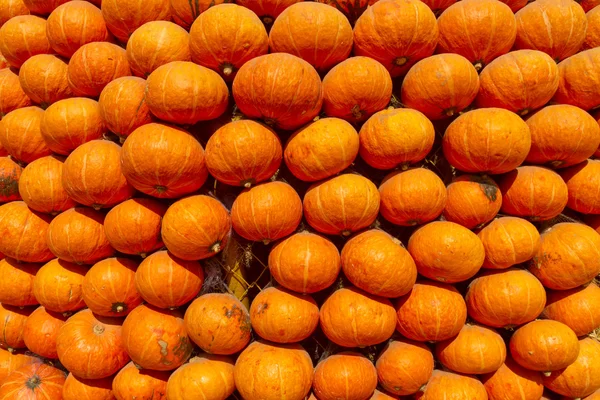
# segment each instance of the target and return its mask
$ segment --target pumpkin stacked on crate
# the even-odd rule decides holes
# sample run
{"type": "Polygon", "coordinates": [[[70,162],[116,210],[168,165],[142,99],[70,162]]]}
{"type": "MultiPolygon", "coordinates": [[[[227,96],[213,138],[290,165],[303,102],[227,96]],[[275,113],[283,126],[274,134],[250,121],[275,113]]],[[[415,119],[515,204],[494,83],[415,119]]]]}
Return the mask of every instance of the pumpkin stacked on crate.
{"type": "Polygon", "coordinates": [[[172,400],[367,399],[482,400],[599,399],[600,395],[600,163],[600,8],[598,0],[461,0],[264,0],[260,1],[114,0],[0,0],[0,400],[172,400]]]}

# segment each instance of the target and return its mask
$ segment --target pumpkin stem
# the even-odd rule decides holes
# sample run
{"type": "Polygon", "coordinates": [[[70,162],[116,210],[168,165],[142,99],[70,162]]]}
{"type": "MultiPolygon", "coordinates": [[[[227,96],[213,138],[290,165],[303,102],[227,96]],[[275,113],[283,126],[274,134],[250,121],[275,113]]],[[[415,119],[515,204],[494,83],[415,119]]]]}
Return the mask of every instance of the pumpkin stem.
{"type": "Polygon", "coordinates": [[[167,191],[167,187],[165,186],[158,185],[154,187],[156,191],[160,194],[162,194],[166,192],[167,191]]]}
{"type": "Polygon", "coordinates": [[[528,114],[531,110],[527,108],[525,109],[521,110],[517,113],[521,116],[524,116],[528,114]]]}
{"type": "Polygon", "coordinates": [[[11,353],[15,353],[15,349],[11,347],[7,347],[7,351],[11,353]]]}
{"type": "Polygon", "coordinates": [[[96,211],[100,211],[98,210],[102,209],[103,206],[100,204],[92,204],[92,208],[96,210],[96,211]]]}
{"type": "Polygon", "coordinates": [[[116,313],[120,313],[124,312],[127,308],[127,306],[123,303],[114,303],[111,308],[111,311],[116,313]]]}
{"type": "Polygon", "coordinates": [[[348,237],[347,236],[351,235],[352,231],[351,233],[351,230],[344,230],[341,232],[342,236],[348,237]]]}
{"type": "Polygon", "coordinates": [[[105,332],[105,327],[101,325],[98,324],[94,326],[93,329],[94,334],[99,335],[100,335],[105,332]]]}
{"type": "Polygon", "coordinates": [[[553,168],[557,168],[564,164],[564,161],[557,160],[547,163],[553,168]]]}
{"type": "Polygon", "coordinates": [[[211,252],[216,253],[220,252],[221,250],[221,242],[217,242],[210,248],[211,252]]]}
{"type": "Polygon", "coordinates": [[[403,57],[399,57],[394,60],[393,63],[396,66],[401,66],[405,65],[408,61],[409,60],[408,57],[404,56],[403,57]]]}
{"type": "Polygon", "coordinates": [[[270,16],[263,16],[262,19],[262,21],[264,24],[269,26],[270,25],[274,22],[274,18],[270,16]]]}
{"type": "Polygon", "coordinates": [[[144,253],[139,253],[139,255],[141,258],[145,258],[147,257],[147,253],[143,252],[144,253]]]}
{"type": "Polygon", "coordinates": [[[270,239],[263,239],[262,241],[264,245],[268,245],[271,241],[270,239]]]}
{"type": "Polygon", "coordinates": [[[448,109],[443,112],[446,116],[451,117],[455,115],[456,113],[456,108],[454,107],[448,109]]]}
{"type": "Polygon", "coordinates": [[[255,179],[251,178],[249,179],[247,179],[240,182],[241,186],[246,187],[244,188],[249,188],[256,183],[255,179]]]}
{"type": "Polygon", "coordinates": [[[125,142],[126,138],[122,136],[119,135],[119,140],[120,144],[123,144],[125,142]]]}
{"type": "Polygon", "coordinates": [[[409,162],[405,162],[400,164],[400,169],[403,171],[409,170],[408,169],[410,165],[410,163],[409,162]]]}
{"type": "Polygon", "coordinates": [[[475,69],[476,69],[477,72],[480,72],[483,68],[483,62],[479,61],[478,61],[473,64],[475,69]]]}
{"type": "Polygon", "coordinates": [[[34,375],[26,381],[26,384],[25,384],[28,389],[33,390],[37,389],[40,385],[41,384],[41,380],[39,376],[38,375],[34,375]]]}
{"type": "Polygon", "coordinates": [[[220,68],[224,76],[229,76],[234,72],[234,68],[232,64],[226,63],[227,64],[223,64],[220,68]]]}
{"type": "Polygon", "coordinates": [[[547,372],[543,372],[543,375],[546,377],[550,377],[552,373],[551,371],[545,371],[547,372]]]}
{"type": "Polygon", "coordinates": [[[355,119],[360,120],[363,116],[363,114],[361,110],[360,111],[360,106],[357,104],[353,106],[351,110],[352,114],[355,119]]]}

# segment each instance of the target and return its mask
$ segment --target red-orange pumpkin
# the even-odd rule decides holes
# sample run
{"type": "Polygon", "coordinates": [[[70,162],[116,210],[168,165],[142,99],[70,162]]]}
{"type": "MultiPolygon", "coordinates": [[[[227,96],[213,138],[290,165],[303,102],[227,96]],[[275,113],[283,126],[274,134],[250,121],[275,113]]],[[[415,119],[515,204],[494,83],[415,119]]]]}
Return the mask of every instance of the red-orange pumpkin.
{"type": "Polygon", "coordinates": [[[448,221],[457,223],[469,229],[479,227],[490,221],[496,216],[500,209],[502,204],[502,196],[499,188],[495,181],[486,176],[474,175],[461,175],[453,180],[447,187],[447,201],[443,212],[444,218],[448,221]]]}
{"type": "Polygon", "coordinates": [[[600,160],[586,160],[580,164],[572,166],[561,172],[561,176],[567,185],[568,191],[568,198],[567,207],[584,214],[600,214],[600,200],[597,195],[600,191],[600,160]]]}
{"type": "Polygon", "coordinates": [[[23,332],[28,317],[35,309],[35,307],[17,307],[0,304],[0,331],[2,334],[0,337],[0,347],[8,350],[12,352],[15,349],[26,348],[23,338],[23,332]]]}
{"type": "Polygon", "coordinates": [[[101,379],[84,379],[78,378],[72,373],[68,375],[63,387],[62,398],[64,400],[114,400],[115,398],[112,391],[112,377],[101,379]]]}
{"type": "Polygon", "coordinates": [[[410,395],[419,391],[430,379],[434,368],[434,359],[431,350],[424,344],[405,339],[391,340],[381,352],[376,362],[376,367],[379,381],[382,387],[391,394],[396,395],[410,395]]]}
{"type": "Polygon", "coordinates": [[[17,109],[4,116],[0,122],[0,142],[5,150],[11,155],[14,160],[24,163],[29,163],[37,159],[51,154],[52,152],[47,146],[40,131],[40,124],[44,112],[41,108],[32,106],[17,109]]]}
{"type": "Polygon", "coordinates": [[[82,292],[82,286],[85,275],[87,271],[86,267],[64,261],[58,259],[54,259],[46,264],[38,271],[34,280],[34,294],[39,303],[49,311],[63,313],[67,313],[79,310],[85,307],[82,292]]]}
{"type": "Polygon", "coordinates": [[[544,389],[542,382],[542,377],[539,372],[526,369],[515,362],[512,358],[508,357],[503,365],[496,371],[482,376],[481,379],[488,394],[489,400],[500,400],[518,398],[522,400],[540,400],[542,396],[544,389]]]}
{"type": "Polygon", "coordinates": [[[10,19],[16,16],[21,15],[26,15],[30,14],[30,12],[23,0],[2,0],[0,3],[0,27],[10,19]]]}
{"type": "Polygon", "coordinates": [[[169,400],[184,400],[196,398],[200,398],[208,400],[218,400],[230,398],[235,390],[234,371],[234,362],[228,357],[202,354],[191,359],[189,363],[185,364],[174,372],[169,379],[166,391],[169,400]]]}
{"type": "Polygon", "coordinates": [[[578,0],[580,1],[576,1],[581,5],[585,12],[587,12],[591,10],[600,4],[600,1],[596,0],[578,0]]]}
{"type": "Polygon", "coordinates": [[[21,15],[12,18],[1,26],[0,31],[0,51],[11,66],[15,68],[20,68],[26,60],[35,55],[40,54],[47,54],[52,52],[46,33],[46,28],[47,24],[45,19],[32,15],[21,15]]]}
{"type": "Polygon", "coordinates": [[[58,331],[65,323],[67,317],[59,313],[46,310],[42,305],[30,314],[24,326],[23,335],[24,342],[29,350],[43,357],[51,359],[57,359],[56,342],[58,331]]]}
{"type": "Polygon", "coordinates": [[[597,47],[600,47],[600,8],[595,8],[595,7],[586,13],[587,25],[587,31],[585,40],[581,49],[585,50],[597,47]]]}
{"type": "Polygon", "coordinates": [[[593,282],[586,286],[583,286],[568,290],[558,291],[549,290],[547,303],[543,313],[544,318],[555,320],[563,323],[568,326],[575,332],[577,336],[585,336],[600,327],[600,289],[596,283],[593,282]]]}
{"type": "Polygon", "coordinates": [[[211,7],[220,4],[233,2],[230,0],[199,0],[191,2],[187,0],[170,0],[171,12],[173,21],[187,30],[189,30],[195,20],[204,12],[211,7]]]}
{"type": "Polygon", "coordinates": [[[48,247],[46,236],[51,220],[49,216],[30,210],[23,201],[16,201],[0,206],[0,252],[6,256],[10,257],[22,262],[44,262],[53,258],[52,253],[48,247]]]}
{"type": "Polygon", "coordinates": [[[463,375],[448,371],[434,370],[431,378],[422,393],[417,394],[416,398],[423,400],[436,400],[442,398],[448,400],[461,400],[465,399],[474,400],[487,400],[488,398],[485,388],[479,380],[469,375],[463,375]]]}
{"type": "Polygon", "coordinates": [[[35,14],[44,15],[48,15],[59,6],[69,1],[70,0],[22,0],[31,13],[35,14]]]}
{"type": "Polygon", "coordinates": [[[47,363],[37,362],[24,365],[14,371],[4,380],[3,384],[0,388],[0,400],[19,400],[44,398],[50,400],[59,400],[63,398],[62,395],[63,385],[65,381],[65,373],[47,363]]]}
{"type": "Polygon", "coordinates": [[[0,157],[0,202],[5,203],[17,200],[21,200],[21,196],[19,192],[19,181],[23,168],[12,160],[10,157],[0,157]]]}
{"type": "Polygon", "coordinates": [[[114,378],[112,386],[113,393],[117,400],[147,399],[148,400],[164,400],[166,396],[167,381],[170,377],[168,372],[139,369],[133,362],[129,362],[124,368],[120,370],[114,378]]]}
{"type": "Polygon", "coordinates": [[[249,9],[258,15],[258,16],[267,27],[270,27],[283,11],[292,5],[301,1],[302,0],[263,0],[259,1],[249,0],[238,0],[237,2],[239,5],[249,9]]]}
{"type": "Polygon", "coordinates": [[[19,71],[19,78],[21,87],[27,96],[34,102],[39,104],[44,109],[54,102],[73,96],[67,77],[67,63],[62,59],[56,56],[47,54],[41,54],[33,56],[23,63],[19,71]]]}
{"type": "Polygon", "coordinates": [[[0,119],[10,112],[16,109],[32,105],[31,99],[26,95],[21,87],[18,77],[18,73],[9,68],[0,69],[0,119]]]}
{"type": "Polygon", "coordinates": [[[564,60],[558,65],[559,77],[558,89],[553,99],[556,102],[562,104],[570,104],[588,110],[598,107],[600,104],[600,68],[598,68],[600,57],[600,48],[594,48],[579,53],[564,60]]]}
{"type": "Polygon", "coordinates": [[[13,259],[7,257],[0,260],[0,274],[3,278],[0,281],[0,303],[20,307],[40,304],[34,296],[33,283],[35,275],[40,267],[40,265],[35,263],[20,263],[13,259]]]}
{"type": "Polygon", "coordinates": [[[4,382],[4,381],[9,374],[16,369],[17,369],[26,364],[34,362],[38,360],[37,358],[29,355],[23,351],[16,350],[12,352],[0,348],[0,381],[4,382]]]}
{"type": "Polygon", "coordinates": [[[336,8],[344,14],[352,25],[354,25],[356,21],[363,13],[369,5],[375,4],[378,0],[317,0],[320,2],[336,8]]]}
{"type": "Polygon", "coordinates": [[[102,0],[101,10],[107,26],[111,33],[122,42],[126,43],[133,32],[139,27],[147,22],[161,20],[171,20],[171,9],[169,0],[150,0],[143,2],[134,2],[127,0],[102,0]]]}
{"type": "Polygon", "coordinates": [[[377,372],[371,361],[360,353],[347,351],[332,355],[319,362],[315,369],[313,388],[314,394],[321,400],[352,399],[367,399],[372,395],[377,385],[377,372]]]}

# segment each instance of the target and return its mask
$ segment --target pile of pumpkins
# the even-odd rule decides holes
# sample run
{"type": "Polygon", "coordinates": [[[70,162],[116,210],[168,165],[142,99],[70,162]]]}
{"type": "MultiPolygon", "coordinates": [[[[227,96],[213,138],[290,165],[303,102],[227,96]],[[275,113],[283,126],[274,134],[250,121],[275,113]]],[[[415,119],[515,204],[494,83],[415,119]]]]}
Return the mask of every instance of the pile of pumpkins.
{"type": "MultiPolygon", "coordinates": [[[[378,0],[237,0],[237,5],[221,0],[0,0],[0,300],[0,400],[223,400],[230,398],[249,400],[366,400],[370,399],[481,400],[600,399],[600,252],[600,99],[600,0],[378,0]],[[215,291],[207,265],[224,264],[233,245],[264,254],[268,285],[245,299],[226,285],[215,291]],[[312,340],[328,350],[312,354],[305,345],[312,340]]],[[[252,262],[242,273],[252,275],[252,262]]]]}

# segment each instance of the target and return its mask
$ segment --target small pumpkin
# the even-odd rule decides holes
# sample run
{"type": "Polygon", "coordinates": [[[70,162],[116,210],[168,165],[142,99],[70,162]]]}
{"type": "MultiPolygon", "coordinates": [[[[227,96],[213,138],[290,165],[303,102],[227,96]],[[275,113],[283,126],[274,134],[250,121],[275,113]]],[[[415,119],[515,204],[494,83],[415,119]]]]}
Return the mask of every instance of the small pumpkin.
{"type": "Polygon", "coordinates": [[[167,20],[171,20],[171,9],[169,0],[151,0],[141,3],[132,2],[128,0],[102,0],[102,15],[106,22],[107,27],[114,36],[125,44],[134,31],[145,23],[152,21],[167,20]]]}
{"type": "Polygon", "coordinates": [[[477,379],[468,375],[463,375],[448,371],[438,370],[433,371],[432,376],[419,399],[422,400],[433,400],[443,398],[447,400],[459,400],[467,398],[471,400],[486,400],[488,397],[484,385],[477,379]]]}
{"type": "Polygon", "coordinates": [[[219,356],[203,354],[191,359],[190,362],[182,366],[173,373],[169,379],[167,386],[166,394],[170,400],[185,400],[195,398],[202,398],[206,400],[224,400],[230,397],[235,390],[234,373],[234,363],[230,358],[223,356],[219,356]]]}
{"type": "Polygon", "coordinates": [[[568,198],[567,207],[584,214],[600,214],[600,199],[598,199],[596,194],[600,189],[600,160],[586,160],[581,163],[568,168],[561,172],[561,176],[567,185],[568,191],[568,198]]]}
{"type": "Polygon", "coordinates": [[[114,400],[115,398],[112,391],[112,378],[96,379],[81,379],[70,373],[67,377],[63,387],[63,400],[114,400]]]}
{"type": "Polygon", "coordinates": [[[0,93],[3,93],[0,97],[0,117],[2,118],[7,114],[16,109],[30,106],[33,104],[30,98],[26,95],[21,86],[18,77],[18,73],[12,69],[8,68],[0,69],[0,93]]]}
{"type": "Polygon", "coordinates": [[[0,348],[6,349],[12,352],[13,350],[27,347],[26,346],[23,337],[24,328],[28,317],[35,309],[35,307],[31,307],[23,308],[0,304],[0,330],[3,334],[0,338],[0,348]]]}
{"type": "Polygon", "coordinates": [[[542,382],[542,377],[539,372],[526,369],[518,364],[509,356],[501,367],[497,371],[485,374],[481,378],[482,381],[488,394],[489,400],[503,400],[509,398],[519,398],[523,400],[541,400],[544,389],[542,382]]]}
{"type": "Polygon", "coordinates": [[[595,108],[600,105],[600,68],[598,67],[600,58],[600,48],[594,48],[581,52],[566,59],[559,63],[558,68],[559,78],[558,89],[552,100],[557,103],[574,105],[587,111],[595,108]]]}
{"type": "Polygon", "coordinates": [[[600,8],[593,8],[586,13],[587,24],[587,28],[586,37],[583,44],[582,49],[585,50],[597,47],[600,47],[600,8]]]}
{"type": "Polygon", "coordinates": [[[51,400],[59,400],[63,398],[62,395],[63,385],[65,381],[65,373],[47,363],[38,362],[27,364],[20,367],[7,376],[0,388],[0,399],[3,400],[45,398],[51,400]]]}
{"type": "Polygon", "coordinates": [[[38,104],[45,109],[49,105],[57,101],[73,96],[67,77],[67,63],[57,56],[46,54],[39,54],[33,56],[23,63],[19,71],[19,80],[22,88],[26,95],[34,102],[38,104]]]}
{"type": "Polygon", "coordinates": [[[2,156],[4,157],[0,157],[0,202],[5,203],[18,200],[21,200],[21,196],[19,192],[19,182],[23,169],[20,165],[15,162],[9,157],[2,156]]]}
{"type": "Polygon", "coordinates": [[[0,303],[20,307],[40,304],[34,296],[33,283],[35,275],[40,267],[40,265],[35,263],[20,263],[13,259],[4,257],[0,262],[0,276],[4,277],[0,281],[0,303]]]}
{"type": "Polygon", "coordinates": [[[588,285],[568,290],[560,291],[549,290],[547,303],[542,315],[546,318],[561,322],[569,327],[575,332],[577,336],[584,336],[589,334],[600,327],[600,289],[596,283],[593,282],[588,285]]]}
{"type": "Polygon", "coordinates": [[[424,344],[405,339],[399,339],[397,340],[392,340],[387,344],[378,357],[375,365],[377,370],[378,380],[382,387],[391,394],[404,396],[416,393],[430,380],[434,367],[434,359],[431,350],[424,344]]]}
{"type": "Polygon", "coordinates": [[[46,20],[40,17],[32,15],[20,15],[12,18],[2,25],[0,29],[0,51],[12,68],[20,68],[26,60],[35,55],[40,54],[48,54],[52,52],[46,32],[47,25],[46,20]]]}
{"type": "Polygon", "coordinates": [[[54,257],[48,246],[46,236],[51,220],[50,216],[33,211],[27,207],[25,203],[21,201],[15,201],[0,206],[0,252],[6,256],[21,262],[46,262],[54,257]]]}
{"type": "Polygon", "coordinates": [[[195,20],[204,12],[211,7],[219,4],[232,2],[229,0],[199,0],[190,3],[188,0],[170,0],[171,12],[173,21],[188,31],[195,20]]]}
{"type": "Polygon", "coordinates": [[[321,400],[350,399],[367,399],[372,395],[377,385],[377,372],[371,361],[361,354],[356,352],[345,351],[334,355],[331,355],[319,362],[315,369],[313,388],[314,394],[321,400]]]}
{"type": "Polygon", "coordinates": [[[39,158],[50,155],[52,153],[46,144],[40,131],[41,122],[44,112],[41,108],[32,106],[17,109],[4,116],[0,122],[0,142],[2,146],[11,156],[16,161],[27,164],[39,158]]]}
{"type": "Polygon", "coordinates": [[[469,229],[479,227],[492,220],[496,216],[500,209],[502,204],[502,196],[499,188],[495,181],[487,176],[473,175],[462,175],[454,179],[447,187],[447,201],[443,212],[444,218],[448,221],[457,223],[469,229]]]}
{"type": "Polygon", "coordinates": [[[0,27],[10,19],[16,16],[21,15],[26,15],[30,14],[29,8],[25,5],[24,0],[4,0],[0,2],[0,27]]]}
{"type": "Polygon", "coordinates": [[[34,294],[39,303],[47,309],[45,310],[61,313],[67,313],[79,310],[85,307],[82,292],[82,286],[87,269],[86,267],[64,261],[58,259],[54,259],[46,264],[37,271],[34,281],[34,294]]]}
{"type": "Polygon", "coordinates": [[[26,353],[22,351],[16,350],[12,352],[0,348],[0,381],[4,382],[7,376],[13,371],[19,368],[24,365],[34,362],[38,360],[36,357],[31,356],[26,353]]]}
{"type": "Polygon", "coordinates": [[[292,5],[301,1],[302,0],[266,0],[258,2],[250,0],[238,0],[237,4],[249,9],[255,13],[267,27],[270,27],[283,11],[292,5]]]}
{"type": "Polygon", "coordinates": [[[379,0],[317,0],[320,2],[336,8],[344,14],[353,27],[358,18],[362,15],[369,5],[375,4],[379,0]]]}
{"type": "Polygon", "coordinates": [[[70,0],[22,0],[23,2],[32,14],[46,15],[51,14],[51,12],[61,5],[69,1],[70,0]]]}
{"type": "Polygon", "coordinates": [[[57,359],[56,342],[58,331],[65,323],[67,317],[59,313],[46,310],[42,305],[30,314],[24,326],[23,335],[24,342],[28,349],[36,354],[49,359],[57,359]]]}
{"type": "Polygon", "coordinates": [[[167,382],[170,373],[162,371],[156,371],[140,369],[131,361],[117,373],[113,380],[112,387],[113,393],[117,400],[128,400],[137,399],[160,400],[166,398],[167,382]]]}

